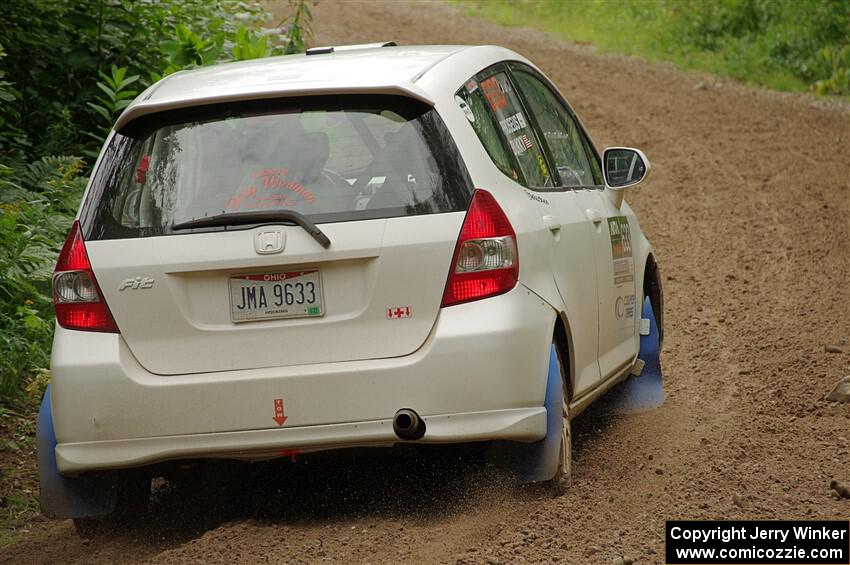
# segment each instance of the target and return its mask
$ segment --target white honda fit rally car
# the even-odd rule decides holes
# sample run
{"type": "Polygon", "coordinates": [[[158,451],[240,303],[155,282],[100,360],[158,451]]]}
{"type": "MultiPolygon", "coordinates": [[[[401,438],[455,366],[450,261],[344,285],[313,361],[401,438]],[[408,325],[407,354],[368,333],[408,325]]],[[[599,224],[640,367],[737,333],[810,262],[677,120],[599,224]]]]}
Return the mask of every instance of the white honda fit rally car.
{"type": "Polygon", "coordinates": [[[600,156],[574,112],[543,73],[519,54],[494,46],[397,46],[390,44],[314,49],[305,54],[221,65],[173,74],[144,91],[120,116],[97,161],[78,216],[60,254],[53,279],[57,325],[52,357],[52,380],[37,423],[42,509],[47,516],[82,519],[109,514],[148,497],[153,469],[199,459],[264,459],[348,447],[495,442],[520,480],[566,486],[570,473],[570,419],[629,374],[658,370],[663,308],[660,278],[652,250],[621,191],[642,181],[650,165],[638,149],[609,148],[600,156]]]}

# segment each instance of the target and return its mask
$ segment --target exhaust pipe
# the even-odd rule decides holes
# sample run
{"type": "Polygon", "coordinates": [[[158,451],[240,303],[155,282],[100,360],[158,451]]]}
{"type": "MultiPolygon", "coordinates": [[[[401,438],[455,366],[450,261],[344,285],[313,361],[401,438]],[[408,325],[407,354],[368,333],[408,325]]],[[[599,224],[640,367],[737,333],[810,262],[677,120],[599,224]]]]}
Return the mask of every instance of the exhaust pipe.
{"type": "Polygon", "coordinates": [[[393,419],[393,429],[395,433],[400,439],[409,440],[417,440],[424,436],[426,429],[425,423],[414,410],[404,408],[397,411],[393,419]]]}

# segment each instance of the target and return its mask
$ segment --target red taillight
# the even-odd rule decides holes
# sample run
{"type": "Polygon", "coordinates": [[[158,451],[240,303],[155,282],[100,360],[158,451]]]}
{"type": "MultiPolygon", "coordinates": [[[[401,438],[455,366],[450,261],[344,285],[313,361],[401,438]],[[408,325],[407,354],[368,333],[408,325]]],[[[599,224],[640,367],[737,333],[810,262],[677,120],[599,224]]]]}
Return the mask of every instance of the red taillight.
{"type": "Polygon", "coordinates": [[[498,295],[513,289],[517,283],[519,270],[517,245],[515,232],[500,206],[489,192],[478,189],[473,196],[455,250],[442,304],[444,307],[498,295]]]}
{"type": "Polygon", "coordinates": [[[53,276],[53,296],[57,322],[64,328],[78,330],[118,333],[119,331],[98,286],[88,258],[79,223],[75,221],[61,250],[53,276]]]}

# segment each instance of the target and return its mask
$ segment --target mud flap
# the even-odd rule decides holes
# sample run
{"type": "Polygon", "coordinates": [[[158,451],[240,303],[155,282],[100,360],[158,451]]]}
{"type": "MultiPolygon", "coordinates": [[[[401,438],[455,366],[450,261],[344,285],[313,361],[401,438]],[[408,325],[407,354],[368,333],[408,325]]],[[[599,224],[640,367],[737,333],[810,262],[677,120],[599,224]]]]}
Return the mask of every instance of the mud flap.
{"type": "Polygon", "coordinates": [[[610,392],[612,408],[615,413],[624,414],[642,412],[661,406],[664,401],[664,395],[662,375],[660,360],[660,335],[649,298],[646,298],[643,305],[642,317],[649,320],[649,334],[640,336],[640,349],[637,358],[645,364],[639,375],[630,377],[610,392]]]}
{"type": "Polygon", "coordinates": [[[37,454],[40,491],[39,500],[42,513],[47,517],[60,519],[93,517],[110,514],[116,506],[116,493],[113,484],[103,476],[83,476],[76,478],[64,477],[59,473],[55,456],[56,441],[52,418],[52,408],[50,396],[50,386],[48,385],[41,406],[37,422],[37,454]]]}
{"type": "Polygon", "coordinates": [[[563,386],[558,357],[553,344],[550,349],[550,356],[547,380],[545,403],[547,414],[547,430],[545,438],[538,442],[526,444],[515,442],[495,442],[487,457],[492,463],[510,472],[521,484],[546,481],[554,477],[558,469],[560,454],[560,446],[562,419],[563,386]]]}

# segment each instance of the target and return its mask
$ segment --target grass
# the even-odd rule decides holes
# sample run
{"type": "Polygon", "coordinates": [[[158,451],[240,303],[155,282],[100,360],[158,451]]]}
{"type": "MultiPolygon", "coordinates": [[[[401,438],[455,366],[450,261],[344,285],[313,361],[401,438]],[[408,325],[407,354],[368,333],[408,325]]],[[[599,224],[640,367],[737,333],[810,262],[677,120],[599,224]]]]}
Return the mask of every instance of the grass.
{"type": "Polygon", "coordinates": [[[613,52],[670,62],[683,69],[703,71],[778,90],[789,91],[811,90],[824,94],[850,94],[850,3],[842,0],[467,0],[451,0],[468,14],[489,19],[501,25],[535,28],[552,33],[571,42],[593,44],[600,52],[613,52]]]}

